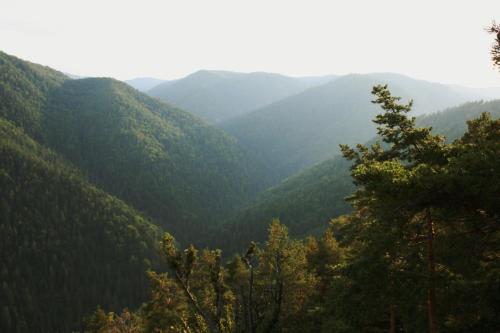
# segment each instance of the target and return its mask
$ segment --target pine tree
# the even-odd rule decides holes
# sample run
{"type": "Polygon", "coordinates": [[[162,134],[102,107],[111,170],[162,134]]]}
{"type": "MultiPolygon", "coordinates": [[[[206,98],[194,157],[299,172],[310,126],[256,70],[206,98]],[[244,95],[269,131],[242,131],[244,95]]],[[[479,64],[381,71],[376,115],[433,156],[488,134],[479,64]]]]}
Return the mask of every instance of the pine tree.
{"type": "Polygon", "coordinates": [[[490,52],[491,54],[492,60],[494,65],[500,69],[500,25],[493,22],[490,27],[486,29],[489,33],[495,35],[495,40],[490,52]]]}
{"type": "Polygon", "coordinates": [[[358,206],[366,206],[380,212],[380,215],[374,214],[376,219],[388,219],[387,214],[382,212],[399,211],[409,219],[399,227],[408,229],[411,219],[420,220],[421,231],[425,230],[425,234],[415,236],[425,238],[427,245],[428,287],[427,303],[429,332],[433,333],[438,331],[436,319],[436,294],[435,277],[436,273],[435,250],[435,222],[432,216],[433,202],[433,194],[437,191],[429,175],[446,162],[444,154],[444,138],[431,134],[431,128],[416,128],[415,119],[405,115],[411,111],[412,101],[407,104],[398,104],[399,98],[392,96],[387,86],[375,86],[372,92],[376,98],[373,103],[380,105],[385,113],[377,115],[374,121],[378,126],[378,133],[384,142],[389,148],[384,150],[380,144],[375,144],[371,149],[359,144],[355,150],[343,145],[341,147],[344,157],[355,161],[352,174],[356,184],[362,187],[354,194],[358,206]]]}

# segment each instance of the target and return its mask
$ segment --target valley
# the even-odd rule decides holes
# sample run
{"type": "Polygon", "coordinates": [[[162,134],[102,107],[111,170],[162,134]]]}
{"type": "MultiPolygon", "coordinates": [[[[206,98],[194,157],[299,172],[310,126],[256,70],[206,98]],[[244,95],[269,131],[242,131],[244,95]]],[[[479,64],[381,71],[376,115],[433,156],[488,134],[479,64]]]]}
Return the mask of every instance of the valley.
{"type": "Polygon", "coordinates": [[[491,332],[499,323],[498,275],[500,128],[500,88],[473,88],[425,81],[394,73],[379,73],[291,77],[275,73],[199,70],[182,78],[164,79],[145,77],[122,81],[111,78],[74,76],[0,51],[0,331],[5,332],[355,332],[417,332],[421,331],[466,332],[491,332]]]}

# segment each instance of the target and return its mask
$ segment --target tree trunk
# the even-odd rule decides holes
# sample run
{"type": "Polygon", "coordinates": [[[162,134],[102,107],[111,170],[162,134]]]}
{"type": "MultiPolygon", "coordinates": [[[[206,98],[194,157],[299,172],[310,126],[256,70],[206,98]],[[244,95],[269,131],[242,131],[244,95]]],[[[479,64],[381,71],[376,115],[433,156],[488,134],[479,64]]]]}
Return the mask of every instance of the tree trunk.
{"type": "Polygon", "coordinates": [[[255,333],[256,329],[254,322],[253,315],[253,291],[254,277],[253,266],[250,265],[250,275],[249,286],[248,307],[248,318],[250,327],[250,331],[251,333],[255,333]]]}
{"type": "Polygon", "coordinates": [[[283,290],[284,286],[281,267],[281,253],[278,252],[276,255],[276,268],[275,268],[277,280],[276,285],[276,289],[273,296],[274,305],[274,309],[270,320],[267,326],[263,331],[265,333],[269,333],[273,331],[275,327],[278,323],[280,318],[283,298],[283,290]]]}
{"type": "Polygon", "coordinates": [[[431,214],[430,208],[426,208],[425,214],[427,229],[428,265],[428,300],[427,298],[428,305],[428,309],[429,333],[437,333],[436,318],[436,306],[435,283],[435,272],[434,249],[434,226],[431,214]]]}
{"type": "Polygon", "coordinates": [[[389,333],[396,333],[396,322],[395,307],[396,306],[392,305],[390,307],[390,328],[389,333]]]}

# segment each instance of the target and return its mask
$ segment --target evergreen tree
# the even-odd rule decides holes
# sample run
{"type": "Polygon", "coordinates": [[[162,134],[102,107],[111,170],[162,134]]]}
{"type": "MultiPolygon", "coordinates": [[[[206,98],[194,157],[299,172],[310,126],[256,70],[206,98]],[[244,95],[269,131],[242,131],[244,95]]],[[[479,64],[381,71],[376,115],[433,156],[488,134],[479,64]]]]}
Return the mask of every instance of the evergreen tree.
{"type": "Polygon", "coordinates": [[[488,32],[495,35],[495,40],[493,46],[492,44],[491,53],[492,60],[494,64],[494,65],[500,69],[500,25],[493,22],[489,28],[486,28],[488,32]]]}
{"type": "MultiPolygon", "coordinates": [[[[386,86],[377,86],[372,90],[376,98],[374,103],[380,104],[384,112],[373,120],[379,125],[378,132],[384,141],[385,149],[378,143],[369,148],[359,144],[355,150],[342,145],[343,156],[354,161],[352,173],[358,189],[352,198],[356,211],[351,220],[356,234],[351,240],[352,247],[362,250],[355,256],[361,260],[372,257],[368,266],[385,268],[379,272],[377,279],[386,279],[385,288],[380,289],[391,317],[391,331],[395,330],[394,309],[404,309],[404,303],[419,304],[413,295],[398,292],[399,297],[404,296],[404,301],[395,299],[390,293],[413,281],[414,290],[418,284],[426,287],[426,303],[429,332],[435,332],[449,324],[444,321],[454,309],[447,304],[447,309],[439,309],[438,304],[445,304],[450,296],[446,287],[457,275],[466,273],[462,267],[453,267],[454,253],[449,251],[451,239],[457,239],[460,233],[474,233],[474,225],[484,232],[487,228],[484,224],[495,219],[498,196],[493,194],[498,188],[498,178],[495,174],[499,168],[498,157],[497,123],[486,114],[477,120],[469,122],[469,130],[462,139],[446,145],[444,138],[431,134],[431,128],[416,128],[415,119],[405,116],[411,109],[411,104],[397,104],[398,98],[392,96],[386,86]],[[473,191],[479,184],[484,184],[484,189],[473,191]],[[486,184],[483,179],[486,174],[490,180],[490,184],[486,184]],[[484,162],[484,168],[473,162],[484,162]],[[472,158],[472,148],[477,155],[472,158]],[[424,264],[427,271],[421,270],[424,264]],[[425,281],[419,277],[425,275],[425,281]]],[[[403,311],[399,316],[403,320],[411,313],[403,311]]],[[[471,242],[483,241],[484,237],[477,236],[471,242]]],[[[361,272],[363,268],[359,267],[354,272],[361,272]]]]}

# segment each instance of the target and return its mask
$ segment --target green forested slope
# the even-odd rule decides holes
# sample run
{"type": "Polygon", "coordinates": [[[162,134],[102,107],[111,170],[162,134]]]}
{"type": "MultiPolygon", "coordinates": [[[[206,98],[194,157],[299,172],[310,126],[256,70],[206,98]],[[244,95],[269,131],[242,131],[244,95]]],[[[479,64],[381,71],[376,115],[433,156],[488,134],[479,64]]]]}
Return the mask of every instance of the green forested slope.
{"type": "Polygon", "coordinates": [[[265,184],[265,175],[260,174],[259,167],[245,156],[234,139],[191,115],[155,100],[118,81],[109,79],[89,79],[71,80],[56,71],[0,53],[0,224],[2,239],[0,243],[0,332],[68,332],[77,328],[82,319],[99,304],[108,309],[119,309],[125,304],[137,306],[143,298],[148,283],[144,272],[156,262],[156,242],[159,231],[152,223],[164,226],[183,242],[191,241],[204,243],[206,227],[249,198],[265,184]],[[134,209],[140,210],[154,219],[149,221],[134,209]]]}
{"type": "Polygon", "coordinates": [[[426,115],[418,118],[418,124],[423,127],[432,126],[435,132],[444,134],[449,140],[455,139],[463,134],[467,128],[466,120],[470,120],[478,117],[483,112],[489,112],[493,119],[500,118],[500,100],[494,100],[496,101],[485,102],[481,101],[477,102],[472,102],[466,103],[457,107],[426,115]]]}
{"type": "Polygon", "coordinates": [[[405,100],[411,98],[415,99],[414,115],[428,113],[475,99],[481,99],[483,96],[473,89],[458,91],[449,86],[416,80],[397,74],[345,75],[328,84],[310,89],[260,109],[221,124],[221,127],[233,135],[255,156],[271,170],[276,181],[283,179],[305,168],[331,157],[339,152],[338,143],[352,144],[368,140],[375,135],[375,127],[371,120],[377,111],[371,103],[370,89],[377,83],[388,83],[393,91],[405,100]]]}
{"type": "MultiPolygon", "coordinates": [[[[214,244],[233,250],[242,251],[237,246],[245,246],[251,240],[263,240],[265,236],[265,227],[274,218],[280,218],[281,222],[289,226],[291,233],[298,236],[317,232],[317,228],[325,227],[330,219],[350,211],[350,206],[344,199],[352,193],[354,188],[349,172],[349,163],[339,156],[325,161],[286,180],[261,194],[254,202],[238,212],[227,221],[226,228],[228,233],[232,235],[239,235],[236,242],[213,240],[214,244]]],[[[489,112],[494,119],[500,118],[500,100],[488,102],[473,102],[418,118],[417,122],[418,126],[433,126],[433,132],[446,136],[450,142],[461,136],[466,130],[466,120],[476,118],[483,112],[489,112]]]]}
{"type": "Polygon", "coordinates": [[[351,210],[349,205],[344,199],[355,189],[349,174],[349,163],[339,157],[330,159],[287,179],[280,184],[267,190],[258,196],[256,200],[230,217],[224,227],[223,232],[227,233],[228,237],[218,237],[212,240],[212,244],[220,247],[229,252],[237,251],[241,253],[251,240],[261,241],[266,238],[267,227],[274,218],[279,218],[290,230],[291,236],[300,237],[310,234],[316,234],[323,231],[329,220],[333,217],[347,213],[351,210]]]}
{"type": "Polygon", "coordinates": [[[0,118],[0,303],[1,318],[0,332],[68,332],[78,327],[83,316],[94,310],[97,303],[114,310],[130,303],[138,305],[143,299],[148,285],[144,271],[156,263],[156,244],[160,230],[124,203],[89,184],[82,176],[59,157],[33,141],[20,129],[0,118]]]}
{"type": "Polygon", "coordinates": [[[140,210],[145,212],[177,236],[180,240],[197,239],[192,233],[202,231],[203,225],[211,223],[252,196],[262,185],[255,185],[251,180],[259,175],[258,169],[238,147],[235,140],[221,131],[207,125],[192,115],[164,104],[134,90],[123,83],[109,79],[84,79],[68,81],[50,95],[46,113],[46,125],[49,145],[60,152],[87,174],[91,180],[106,190],[132,204],[140,210]]]}
{"type": "Polygon", "coordinates": [[[25,129],[28,134],[39,140],[43,138],[45,131],[42,126],[43,116],[43,112],[47,99],[48,93],[58,87],[68,78],[63,74],[52,69],[28,62],[6,54],[0,51],[0,118],[8,119],[25,129]]]}
{"type": "Polygon", "coordinates": [[[160,102],[116,80],[102,78],[71,80],[54,70],[29,63],[2,53],[0,67],[1,76],[0,83],[2,117],[10,120],[24,129],[39,142],[55,150],[69,160],[87,176],[90,181],[150,216],[156,223],[166,227],[182,242],[193,239],[202,242],[205,226],[218,220],[230,210],[240,205],[266,186],[266,176],[258,165],[248,158],[238,145],[235,139],[188,113],[160,102]]]}

